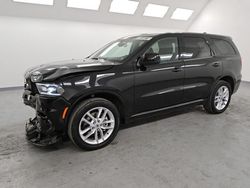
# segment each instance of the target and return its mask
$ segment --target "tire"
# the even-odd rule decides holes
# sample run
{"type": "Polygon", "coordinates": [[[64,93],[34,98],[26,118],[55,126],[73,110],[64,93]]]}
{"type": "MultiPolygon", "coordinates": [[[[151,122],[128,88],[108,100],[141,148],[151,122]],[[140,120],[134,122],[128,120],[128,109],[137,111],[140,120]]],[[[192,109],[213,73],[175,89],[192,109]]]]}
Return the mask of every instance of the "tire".
{"type": "Polygon", "coordinates": [[[105,99],[101,98],[93,98],[85,101],[78,105],[75,109],[71,115],[69,122],[68,133],[69,137],[74,144],[80,148],[84,150],[96,150],[104,147],[111,143],[116,136],[119,130],[120,120],[120,116],[118,111],[115,105],[109,101],[105,99]]]}
{"type": "Polygon", "coordinates": [[[217,82],[209,97],[209,98],[204,105],[205,111],[211,114],[218,114],[222,113],[227,109],[229,105],[231,100],[232,90],[231,86],[228,82],[221,80],[217,82]],[[223,90],[225,97],[219,97],[219,92],[222,92],[223,90]],[[216,100],[221,102],[221,107],[218,101],[217,103],[216,100]],[[228,95],[226,95],[226,90],[228,90],[228,95]]]}

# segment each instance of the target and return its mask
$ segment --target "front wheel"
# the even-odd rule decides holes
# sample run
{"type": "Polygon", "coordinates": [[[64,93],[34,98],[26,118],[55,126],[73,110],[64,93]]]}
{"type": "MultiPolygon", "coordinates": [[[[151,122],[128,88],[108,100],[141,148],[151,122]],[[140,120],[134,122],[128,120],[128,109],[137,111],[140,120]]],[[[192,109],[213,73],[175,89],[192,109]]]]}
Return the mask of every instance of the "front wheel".
{"type": "Polygon", "coordinates": [[[94,150],[99,149],[109,144],[116,136],[119,129],[119,124],[120,122],[119,117],[119,113],[115,105],[109,101],[105,99],[99,98],[94,98],[85,101],[78,106],[72,114],[69,123],[68,134],[73,143],[79,147],[85,150],[94,150]]]}
{"type": "Polygon", "coordinates": [[[205,110],[209,113],[215,114],[219,114],[224,112],[228,107],[231,99],[232,91],[231,85],[227,82],[222,80],[218,82],[214,88],[214,90],[212,91],[208,100],[204,105],[205,110]]]}

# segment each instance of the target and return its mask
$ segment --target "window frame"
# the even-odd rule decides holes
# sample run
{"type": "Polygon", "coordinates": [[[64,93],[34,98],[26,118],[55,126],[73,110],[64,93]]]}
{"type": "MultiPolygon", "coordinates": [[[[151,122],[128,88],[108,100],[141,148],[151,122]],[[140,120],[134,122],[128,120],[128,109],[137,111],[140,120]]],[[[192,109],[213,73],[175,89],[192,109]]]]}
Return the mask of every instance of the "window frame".
{"type": "Polygon", "coordinates": [[[210,40],[213,45],[214,50],[215,48],[214,52],[216,56],[229,57],[235,56],[237,55],[237,51],[232,43],[225,39],[224,38],[210,37],[210,40]],[[219,50],[214,41],[215,40],[220,40],[225,42],[229,44],[232,48],[234,52],[234,54],[222,54],[218,52],[221,50],[219,50]]]}
{"type": "Polygon", "coordinates": [[[210,40],[206,37],[208,36],[200,35],[201,36],[197,35],[198,36],[190,35],[182,35],[180,38],[180,51],[179,55],[181,60],[188,61],[196,60],[209,59],[214,57],[215,55],[215,53],[212,47],[211,48],[210,40]],[[184,38],[196,38],[203,39],[205,43],[208,47],[210,50],[210,56],[208,57],[191,58],[184,58],[180,56],[182,56],[182,52],[186,51],[183,49],[185,49],[184,44],[184,38]]]}
{"type": "Polygon", "coordinates": [[[176,38],[177,40],[178,48],[177,46],[178,51],[177,55],[178,59],[171,61],[170,61],[167,63],[163,63],[152,65],[150,66],[155,66],[159,65],[157,66],[170,65],[176,63],[181,63],[182,61],[180,57],[180,49],[181,51],[180,44],[181,44],[180,41],[180,35],[175,35],[177,34],[173,35],[172,34],[168,35],[159,37],[157,37],[151,40],[150,43],[147,44],[141,54],[142,54],[141,56],[143,59],[146,53],[152,45],[153,45],[157,42],[161,40],[163,40],[169,38],[176,38]]]}

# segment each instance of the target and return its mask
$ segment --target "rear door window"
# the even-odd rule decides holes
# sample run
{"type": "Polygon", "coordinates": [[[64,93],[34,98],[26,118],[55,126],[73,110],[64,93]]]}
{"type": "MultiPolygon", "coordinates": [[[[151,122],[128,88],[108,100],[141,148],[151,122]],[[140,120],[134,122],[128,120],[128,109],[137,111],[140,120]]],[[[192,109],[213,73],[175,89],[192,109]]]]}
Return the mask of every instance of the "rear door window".
{"type": "Polygon", "coordinates": [[[181,58],[184,59],[189,59],[202,58],[206,58],[211,57],[211,50],[206,41],[204,38],[196,37],[183,37],[182,40],[182,47],[181,58]]]}
{"type": "Polygon", "coordinates": [[[236,54],[236,52],[231,44],[225,40],[212,38],[213,39],[211,39],[214,44],[216,48],[216,54],[218,55],[227,56],[231,56],[236,54]]]}

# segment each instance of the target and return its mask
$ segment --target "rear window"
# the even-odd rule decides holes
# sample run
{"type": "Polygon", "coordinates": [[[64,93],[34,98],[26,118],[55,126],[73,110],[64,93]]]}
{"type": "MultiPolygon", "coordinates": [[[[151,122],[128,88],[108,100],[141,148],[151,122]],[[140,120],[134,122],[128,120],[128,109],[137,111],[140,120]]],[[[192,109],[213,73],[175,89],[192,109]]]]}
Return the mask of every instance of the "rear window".
{"type": "Polygon", "coordinates": [[[231,56],[236,54],[236,52],[231,44],[225,40],[212,38],[211,40],[212,40],[217,49],[216,50],[216,54],[224,56],[231,56]]]}
{"type": "Polygon", "coordinates": [[[183,46],[181,56],[184,59],[203,58],[206,58],[211,57],[211,50],[207,43],[205,39],[197,37],[183,37],[182,43],[183,41],[183,46]]]}

